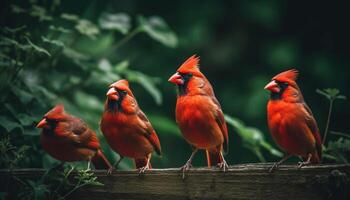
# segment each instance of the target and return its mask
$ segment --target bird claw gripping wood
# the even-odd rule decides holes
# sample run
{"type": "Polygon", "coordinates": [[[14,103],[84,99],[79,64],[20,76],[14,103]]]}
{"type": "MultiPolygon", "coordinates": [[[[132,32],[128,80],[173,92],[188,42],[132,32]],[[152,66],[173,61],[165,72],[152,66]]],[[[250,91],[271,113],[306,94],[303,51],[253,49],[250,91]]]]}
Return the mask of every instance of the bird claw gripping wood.
{"type": "Polygon", "coordinates": [[[113,167],[109,168],[107,171],[107,175],[111,175],[113,171],[115,168],[113,167]]]}
{"type": "Polygon", "coordinates": [[[143,174],[150,169],[148,164],[147,166],[146,164],[146,166],[139,168],[139,174],[143,174]]]}
{"type": "Polygon", "coordinates": [[[298,162],[298,167],[296,168],[301,169],[303,167],[308,165],[312,163],[310,161],[306,161],[304,162],[298,162]]]}
{"type": "Polygon", "coordinates": [[[185,176],[185,172],[189,170],[192,166],[191,162],[187,161],[189,162],[185,162],[187,163],[179,169],[182,171],[182,177],[184,180],[185,176]]]}
{"type": "Polygon", "coordinates": [[[273,164],[269,169],[269,173],[271,173],[275,170],[279,168],[279,163],[277,162],[273,164]]]}
{"type": "Polygon", "coordinates": [[[220,163],[218,163],[218,167],[224,172],[226,172],[227,171],[229,166],[228,165],[226,161],[224,160],[220,163]]]}

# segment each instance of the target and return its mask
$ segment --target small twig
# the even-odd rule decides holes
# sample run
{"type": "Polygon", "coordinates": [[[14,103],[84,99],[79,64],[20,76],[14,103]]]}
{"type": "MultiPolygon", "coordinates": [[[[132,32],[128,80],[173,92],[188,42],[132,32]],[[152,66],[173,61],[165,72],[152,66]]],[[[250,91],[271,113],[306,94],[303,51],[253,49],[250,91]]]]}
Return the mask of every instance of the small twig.
{"type": "Polygon", "coordinates": [[[350,138],[350,135],[349,135],[345,133],[334,131],[330,131],[331,134],[340,136],[350,138]]]}
{"type": "Polygon", "coordinates": [[[334,99],[330,99],[330,104],[328,114],[326,125],[325,132],[324,132],[322,144],[325,145],[325,142],[326,140],[329,127],[330,121],[332,110],[334,99]]]}

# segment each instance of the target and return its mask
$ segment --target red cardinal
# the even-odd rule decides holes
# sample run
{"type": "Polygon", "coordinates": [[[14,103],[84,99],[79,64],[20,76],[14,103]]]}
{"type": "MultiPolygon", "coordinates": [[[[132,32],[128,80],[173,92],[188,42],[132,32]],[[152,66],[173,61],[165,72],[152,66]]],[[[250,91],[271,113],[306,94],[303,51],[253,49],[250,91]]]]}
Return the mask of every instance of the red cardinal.
{"type": "Polygon", "coordinates": [[[183,173],[190,168],[192,159],[196,152],[200,149],[206,150],[207,162],[209,167],[217,165],[225,171],[229,168],[222,154],[223,148],[226,152],[228,148],[228,133],[226,124],[222,110],[220,105],[214,94],[212,87],[207,78],[203,75],[199,69],[199,58],[193,55],[182,64],[174,75],[170,77],[169,82],[176,84],[178,87],[178,94],[176,108],[176,120],[184,137],[193,148],[192,154],[186,164],[182,167],[183,173]]]}
{"type": "Polygon", "coordinates": [[[134,158],[135,164],[140,171],[142,173],[151,168],[150,160],[153,151],[156,151],[159,156],[161,153],[161,148],[159,139],[149,120],[139,107],[135,98],[130,88],[127,80],[120,80],[112,84],[111,84],[107,93],[107,99],[105,103],[105,110],[101,120],[100,127],[111,148],[118,153],[121,157],[117,164],[125,157],[129,157],[134,158]]]}
{"type": "Polygon", "coordinates": [[[296,82],[298,71],[293,69],[281,73],[272,78],[272,81],[265,86],[265,89],[270,91],[271,95],[267,105],[267,109],[268,125],[273,138],[278,145],[287,153],[286,157],[273,165],[270,171],[272,171],[293,155],[300,156],[305,160],[299,163],[299,167],[312,163],[320,163],[322,148],[321,139],[316,121],[310,109],[305,102],[301,92],[296,82]]]}
{"type": "Polygon", "coordinates": [[[82,120],[65,112],[63,104],[59,104],[43,116],[43,119],[38,123],[37,128],[42,128],[42,132],[40,136],[40,141],[45,151],[50,155],[56,159],[64,162],[83,161],[88,161],[90,167],[90,161],[93,163],[96,169],[107,169],[111,172],[112,167],[104,155],[101,150],[99,141],[94,131],[89,128],[82,120]]]}

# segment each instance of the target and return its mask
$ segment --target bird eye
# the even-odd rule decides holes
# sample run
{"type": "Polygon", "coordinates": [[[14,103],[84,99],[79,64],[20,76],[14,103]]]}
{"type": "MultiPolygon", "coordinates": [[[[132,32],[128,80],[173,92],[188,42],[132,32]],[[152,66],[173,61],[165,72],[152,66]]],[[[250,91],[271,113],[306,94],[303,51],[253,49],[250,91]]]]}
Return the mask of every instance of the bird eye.
{"type": "Polygon", "coordinates": [[[126,96],[127,92],[126,90],[122,90],[121,92],[124,96],[125,94],[126,96]]]}

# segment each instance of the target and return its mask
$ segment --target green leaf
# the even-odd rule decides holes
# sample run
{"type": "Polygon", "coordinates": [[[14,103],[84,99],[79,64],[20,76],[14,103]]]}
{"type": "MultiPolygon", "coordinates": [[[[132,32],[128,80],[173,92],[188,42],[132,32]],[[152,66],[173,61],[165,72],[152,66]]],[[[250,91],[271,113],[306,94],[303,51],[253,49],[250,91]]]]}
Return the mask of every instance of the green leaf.
{"type": "Polygon", "coordinates": [[[4,116],[0,116],[0,126],[6,129],[7,133],[9,133],[13,130],[17,128],[21,128],[20,129],[23,133],[23,129],[22,127],[19,123],[12,121],[14,120],[9,120],[8,118],[4,116]]]}
{"type": "Polygon", "coordinates": [[[89,56],[75,50],[67,47],[65,49],[64,47],[63,53],[65,56],[74,60],[85,60],[85,61],[90,59],[90,57],[89,56]]]}
{"type": "Polygon", "coordinates": [[[343,95],[339,95],[335,98],[340,99],[346,100],[347,98],[347,97],[343,95]]]}
{"type": "Polygon", "coordinates": [[[340,90],[336,88],[327,88],[322,90],[318,89],[316,91],[317,93],[322,95],[326,97],[328,99],[332,101],[336,99],[341,99],[345,100],[346,98],[346,96],[342,95],[340,95],[340,90]]]}
{"type": "Polygon", "coordinates": [[[119,73],[114,72],[113,68],[110,62],[106,59],[101,59],[98,64],[98,70],[99,68],[100,72],[93,72],[91,77],[90,80],[92,82],[96,82],[96,80],[104,84],[109,84],[118,80],[122,78],[117,74],[119,73]]]}
{"type": "Polygon", "coordinates": [[[148,18],[142,17],[144,16],[139,16],[138,19],[140,30],[145,32],[146,33],[153,39],[161,43],[166,46],[171,47],[176,47],[178,43],[178,40],[176,35],[170,28],[162,18],[158,16],[152,16],[148,18]]]}
{"type": "Polygon", "coordinates": [[[81,91],[76,91],[74,95],[74,99],[77,105],[82,108],[86,108],[90,110],[101,111],[103,110],[103,105],[101,101],[94,96],[81,91]]]}
{"type": "Polygon", "coordinates": [[[38,52],[43,53],[49,56],[50,58],[51,56],[51,55],[48,51],[43,48],[36,45],[26,36],[25,37],[25,38],[31,47],[38,52]]]}
{"type": "Polygon", "coordinates": [[[47,12],[45,8],[37,5],[33,5],[31,9],[30,14],[31,16],[39,18],[39,21],[51,21],[53,18],[51,16],[47,15],[47,12]]]}
{"type": "Polygon", "coordinates": [[[22,8],[17,5],[13,5],[15,4],[11,5],[12,12],[16,13],[17,14],[22,13],[26,13],[27,11],[26,10],[22,8]]]}
{"type": "Polygon", "coordinates": [[[11,88],[13,93],[15,94],[13,95],[16,95],[21,102],[26,105],[30,103],[33,99],[34,97],[32,93],[31,92],[19,87],[14,86],[11,88]]]}
{"type": "Polygon", "coordinates": [[[57,26],[50,25],[49,28],[51,30],[63,33],[71,33],[71,30],[65,28],[60,26],[56,27],[57,26]]]}
{"type": "Polygon", "coordinates": [[[114,70],[118,73],[122,73],[126,71],[128,68],[130,64],[129,65],[129,61],[125,60],[120,62],[114,66],[114,70]]]}
{"type": "Polygon", "coordinates": [[[14,28],[4,27],[4,29],[6,32],[13,33],[19,32],[25,29],[27,27],[24,25],[22,26],[18,26],[20,27],[14,28]]]}
{"type": "Polygon", "coordinates": [[[35,118],[25,113],[18,113],[16,116],[16,117],[23,126],[28,126],[33,124],[36,120],[35,118]]]}
{"type": "Polygon", "coordinates": [[[316,92],[321,95],[325,96],[326,98],[330,100],[331,99],[330,95],[329,95],[325,92],[319,89],[316,89],[316,92]]]}
{"type": "Polygon", "coordinates": [[[329,141],[327,147],[322,149],[324,150],[323,155],[325,155],[325,158],[328,158],[334,160],[338,163],[349,163],[350,159],[349,154],[350,156],[350,139],[342,137],[341,137],[337,139],[339,140],[333,141],[329,141]]]}
{"type": "Polygon", "coordinates": [[[162,95],[161,93],[155,85],[157,81],[157,80],[142,73],[137,71],[130,71],[130,70],[127,72],[127,76],[130,81],[132,81],[136,82],[142,86],[147,91],[148,91],[158,105],[161,105],[162,103],[162,95]]]}
{"type": "Polygon", "coordinates": [[[41,37],[43,41],[44,42],[55,45],[59,47],[65,47],[64,43],[62,41],[58,40],[52,40],[47,38],[43,36],[41,37]]]}
{"type": "Polygon", "coordinates": [[[4,36],[0,36],[1,44],[1,45],[5,45],[12,46],[12,45],[20,49],[25,50],[32,48],[28,45],[21,44],[15,40],[12,39],[4,36]]]}
{"type": "Polygon", "coordinates": [[[283,157],[283,154],[266,141],[262,132],[258,129],[253,127],[245,126],[243,122],[230,116],[226,115],[225,114],[225,119],[226,121],[229,125],[233,126],[237,133],[241,138],[243,142],[243,145],[250,150],[258,157],[260,161],[264,160],[264,159],[260,151],[260,148],[264,148],[266,150],[272,155],[279,157],[283,157]]]}
{"type": "Polygon", "coordinates": [[[172,134],[178,137],[181,137],[181,134],[177,125],[174,121],[175,120],[170,119],[167,117],[161,115],[151,114],[152,115],[148,115],[151,122],[155,122],[153,123],[152,123],[154,127],[157,131],[162,133],[167,134],[167,133],[172,134]]]}
{"type": "Polygon", "coordinates": [[[112,67],[111,63],[106,59],[104,58],[100,60],[98,64],[98,68],[102,71],[106,72],[110,72],[112,71],[112,67]]]}
{"type": "Polygon", "coordinates": [[[79,21],[79,16],[77,15],[65,13],[62,13],[60,17],[63,19],[70,21],[75,21],[75,22],[79,21]]]}
{"type": "Polygon", "coordinates": [[[80,20],[79,20],[75,27],[80,33],[89,37],[92,39],[95,39],[96,37],[100,32],[100,31],[97,26],[90,21],[88,20],[82,19],[80,20]]]}
{"type": "Polygon", "coordinates": [[[113,30],[115,30],[120,32],[123,34],[127,34],[129,31],[131,27],[130,16],[124,13],[118,13],[114,14],[110,13],[103,13],[99,20],[99,24],[102,29],[113,30]]]}

